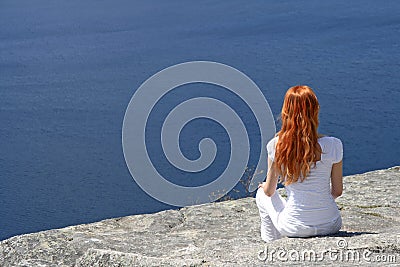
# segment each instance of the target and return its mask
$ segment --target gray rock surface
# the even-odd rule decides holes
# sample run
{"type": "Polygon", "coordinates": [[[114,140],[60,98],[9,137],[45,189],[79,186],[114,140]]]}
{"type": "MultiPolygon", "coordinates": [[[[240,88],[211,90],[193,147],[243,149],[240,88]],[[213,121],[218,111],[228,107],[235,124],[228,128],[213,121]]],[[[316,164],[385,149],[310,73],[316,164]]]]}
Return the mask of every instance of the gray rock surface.
{"type": "Polygon", "coordinates": [[[333,236],[305,238],[285,238],[266,244],[260,238],[260,221],[254,197],[187,207],[177,210],[169,210],[151,214],[131,216],[106,220],[94,223],[69,227],[12,237],[0,243],[0,266],[254,266],[277,265],[318,265],[322,263],[336,266],[361,265],[368,263],[373,265],[392,266],[400,265],[400,210],[399,201],[400,167],[394,167],[389,169],[370,172],[363,174],[344,177],[344,194],[336,200],[343,216],[343,226],[341,232],[333,236]]]}

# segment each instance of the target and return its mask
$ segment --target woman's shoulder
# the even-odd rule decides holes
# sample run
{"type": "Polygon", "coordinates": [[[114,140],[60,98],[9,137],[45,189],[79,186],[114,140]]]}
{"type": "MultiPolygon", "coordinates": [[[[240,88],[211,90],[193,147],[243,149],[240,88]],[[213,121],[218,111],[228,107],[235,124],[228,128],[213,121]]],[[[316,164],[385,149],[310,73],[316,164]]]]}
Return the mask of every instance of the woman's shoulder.
{"type": "Polygon", "coordinates": [[[278,136],[276,135],[271,139],[269,140],[266,146],[268,156],[273,162],[275,155],[275,149],[278,138],[278,136]]]}
{"type": "Polygon", "coordinates": [[[339,138],[331,136],[323,136],[318,139],[322,149],[323,154],[324,154],[329,158],[330,158],[335,162],[337,162],[341,160],[343,156],[343,146],[342,142],[339,138]]]}
{"type": "Polygon", "coordinates": [[[275,148],[277,142],[279,137],[277,136],[279,135],[275,135],[273,138],[268,141],[266,147],[268,147],[266,148],[270,150],[275,148]]]}
{"type": "Polygon", "coordinates": [[[333,136],[321,135],[320,133],[319,137],[319,141],[324,143],[331,144],[335,145],[342,144],[342,141],[338,138],[333,136]]]}

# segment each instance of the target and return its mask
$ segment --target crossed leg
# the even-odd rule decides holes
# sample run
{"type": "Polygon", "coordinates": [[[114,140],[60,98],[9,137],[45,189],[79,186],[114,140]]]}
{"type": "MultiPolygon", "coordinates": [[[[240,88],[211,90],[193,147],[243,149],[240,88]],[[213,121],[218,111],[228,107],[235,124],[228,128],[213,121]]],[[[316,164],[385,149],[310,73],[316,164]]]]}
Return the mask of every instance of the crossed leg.
{"type": "Polygon", "coordinates": [[[262,188],[259,188],[256,194],[256,202],[259,210],[261,221],[261,237],[265,242],[269,242],[283,237],[277,228],[278,224],[279,215],[284,209],[286,204],[286,200],[280,196],[278,192],[275,192],[270,198],[265,194],[262,188]]]}

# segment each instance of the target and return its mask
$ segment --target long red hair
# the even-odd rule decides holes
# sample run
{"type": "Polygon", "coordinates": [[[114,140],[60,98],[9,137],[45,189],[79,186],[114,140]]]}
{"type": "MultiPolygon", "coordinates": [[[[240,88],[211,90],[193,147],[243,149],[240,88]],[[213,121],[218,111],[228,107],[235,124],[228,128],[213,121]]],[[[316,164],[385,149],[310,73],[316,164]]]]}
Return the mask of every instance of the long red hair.
{"type": "Polygon", "coordinates": [[[317,130],[319,123],[318,117],[319,111],[319,104],[316,95],[310,87],[302,85],[298,85],[290,88],[286,93],[281,113],[282,126],[278,134],[279,138],[276,147],[275,158],[276,166],[278,166],[278,172],[281,176],[281,181],[287,185],[296,182],[300,179],[301,183],[306,178],[310,171],[311,164],[317,162],[317,152],[322,152],[318,144],[318,134],[317,130]]]}

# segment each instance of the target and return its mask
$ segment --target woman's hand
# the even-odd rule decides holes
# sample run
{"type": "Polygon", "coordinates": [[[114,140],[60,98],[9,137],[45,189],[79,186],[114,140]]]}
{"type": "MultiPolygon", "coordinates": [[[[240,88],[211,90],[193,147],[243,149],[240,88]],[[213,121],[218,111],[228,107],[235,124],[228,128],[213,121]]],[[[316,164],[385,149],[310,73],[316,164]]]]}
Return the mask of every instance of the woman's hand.
{"type": "Polygon", "coordinates": [[[258,186],[258,188],[262,187],[263,189],[266,182],[262,182],[264,183],[259,183],[258,186]]]}

